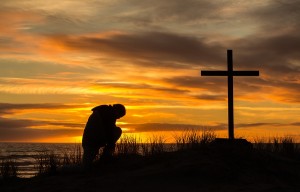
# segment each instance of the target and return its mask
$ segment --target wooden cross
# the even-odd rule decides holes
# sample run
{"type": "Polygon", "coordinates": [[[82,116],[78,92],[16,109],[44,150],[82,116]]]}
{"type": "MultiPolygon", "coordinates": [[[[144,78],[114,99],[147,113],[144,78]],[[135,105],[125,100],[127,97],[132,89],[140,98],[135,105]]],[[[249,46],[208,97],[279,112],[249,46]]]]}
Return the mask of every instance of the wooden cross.
{"type": "Polygon", "coordinates": [[[233,76],[259,76],[259,71],[233,71],[233,67],[232,50],[227,50],[227,71],[201,71],[201,76],[227,76],[228,78],[228,131],[229,139],[234,139],[234,118],[233,97],[233,76]]]}

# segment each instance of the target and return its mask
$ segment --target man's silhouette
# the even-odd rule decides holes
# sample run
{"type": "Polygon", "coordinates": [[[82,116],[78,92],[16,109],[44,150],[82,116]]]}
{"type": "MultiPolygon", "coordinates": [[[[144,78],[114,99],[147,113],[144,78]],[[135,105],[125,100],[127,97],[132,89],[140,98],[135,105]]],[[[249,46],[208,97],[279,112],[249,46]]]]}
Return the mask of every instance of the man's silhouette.
{"type": "Polygon", "coordinates": [[[113,153],[115,148],[115,144],[122,134],[122,130],[116,126],[116,120],[122,117],[126,114],[126,108],[121,104],[115,104],[113,105],[101,105],[96,107],[92,109],[93,113],[90,116],[86,124],[84,131],[82,140],[82,144],[84,152],[83,157],[83,165],[87,168],[91,167],[93,161],[98,153],[99,149],[104,146],[103,155],[104,158],[110,158],[113,153]]]}

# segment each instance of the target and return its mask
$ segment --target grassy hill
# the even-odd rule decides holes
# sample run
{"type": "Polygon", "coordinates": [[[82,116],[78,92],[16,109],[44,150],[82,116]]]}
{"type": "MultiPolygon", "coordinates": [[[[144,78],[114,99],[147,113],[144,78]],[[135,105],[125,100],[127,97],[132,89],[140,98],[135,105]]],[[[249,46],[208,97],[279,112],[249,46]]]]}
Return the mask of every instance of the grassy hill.
{"type": "Polygon", "coordinates": [[[276,145],[262,147],[258,145],[253,148],[239,144],[229,145],[222,143],[215,143],[213,142],[208,144],[185,147],[177,151],[169,152],[154,153],[150,155],[141,155],[133,153],[116,155],[112,161],[106,162],[99,160],[95,163],[93,170],[89,172],[84,172],[78,167],[63,168],[51,174],[46,174],[28,179],[12,179],[1,182],[0,191],[16,191],[29,192],[40,191],[44,192],[51,191],[90,191],[129,192],[141,191],[145,192],[156,191],[169,191],[173,192],[182,191],[222,191],[226,192],[241,191],[286,191],[300,191],[300,157],[298,151],[293,151],[283,150],[282,144],[279,150],[274,150],[276,145]]]}

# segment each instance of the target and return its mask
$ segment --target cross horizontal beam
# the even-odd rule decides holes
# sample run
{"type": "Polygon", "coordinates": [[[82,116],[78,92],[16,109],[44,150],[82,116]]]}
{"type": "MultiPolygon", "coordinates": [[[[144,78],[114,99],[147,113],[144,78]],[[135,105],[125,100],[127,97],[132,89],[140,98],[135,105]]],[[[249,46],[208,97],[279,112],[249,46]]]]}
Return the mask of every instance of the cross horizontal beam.
{"type": "Polygon", "coordinates": [[[201,71],[201,76],[259,76],[259,71],[201,71]]]}

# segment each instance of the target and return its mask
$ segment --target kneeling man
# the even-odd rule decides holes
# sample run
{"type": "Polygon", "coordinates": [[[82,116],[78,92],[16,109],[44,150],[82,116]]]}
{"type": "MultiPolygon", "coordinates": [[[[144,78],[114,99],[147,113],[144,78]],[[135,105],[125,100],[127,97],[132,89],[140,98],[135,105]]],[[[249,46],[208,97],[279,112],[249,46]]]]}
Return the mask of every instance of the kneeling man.
{"type": "Polygon", "coordinates": [[[84,151],[83,156],[83,164],[85,168],[91,167],[93,161],[98,153],[99,149],[104,146],[103,154],[103,158],[107,158],[111,157],[114,151],[116,142],[120,137],[123,131],[118,127],[116,125],[116,120],[122,117],[126,114],[126,108],[121,104],[115,104],[113,105],[101,105],[96,107],[92,109],[93,113],[90,116],[86,124],[83,135],[82,142],[82,146],[84,151]]]}

